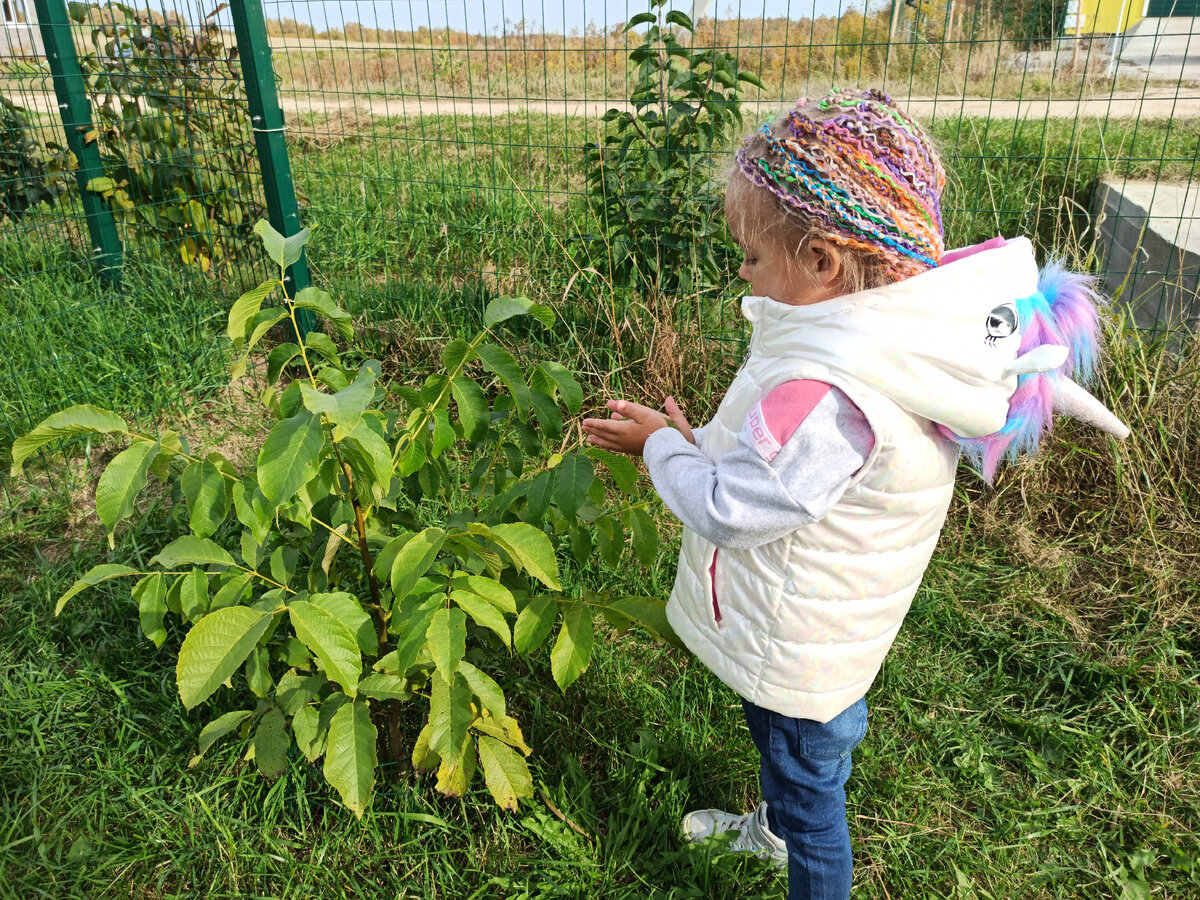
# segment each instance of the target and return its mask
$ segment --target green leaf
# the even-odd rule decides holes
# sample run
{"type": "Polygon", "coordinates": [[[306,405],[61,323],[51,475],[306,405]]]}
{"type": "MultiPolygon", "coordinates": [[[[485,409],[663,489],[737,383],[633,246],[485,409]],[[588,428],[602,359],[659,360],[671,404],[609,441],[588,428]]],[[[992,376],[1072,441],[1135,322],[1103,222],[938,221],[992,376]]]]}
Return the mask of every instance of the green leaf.
{"type": "Polygon", "coordinates": [[[516,813],[519,800],[533,797],[532,777],[527,763],[519,753],[492,737],[481,734],[478,739],[478,755],[488,789],[499,806],[516,813]]]}
{"type": "Polygon", "coordinates": [[[206,699],[223,683],[229,680],[273,623],[272,613],[238,606],[215,611],[206,616],[189,631],[180,649],[176,672],[177,686],[184,706],[189,710],[206,699]]]}
{"type": "Polygon", "coordinates": [[[594,472],[591,462],[586,456],[572,453],[565,455],[556,468],[555,493],[555,502],[569,520],[575,518],[579,509],[587,500],[587,493],[594,480],[594,472]]]}
{"type": "Polygon", "coordinates": [[[246,678],[248,686],[255,695],[263,699],[268,697],[273,684],[269,668],[269,648],[259,645],[252,651],[246,662],[246,678]]]}
{"type": "Polygon", "coordinates": [[[308,411],[303,411],[276,424],[265,440],[257,460],[257,477],[263,494],[274,506],[280,506],[290,499],[318,473],[317,461],[325,442],[320,418],[308,411]]]}
{"type": "Polygon", "coordinates": [[[301,675],[292,669],[282,675],[277,685],[275,696],[276,702],[286,715],[294,716],[304,707],[315,700],[320,692],[328,683],[328,679],[323,674],[301,675]]]}
{"type": "Polygon", "coordinates": [[[520,654],[528,654],[541,645],[552,630],[557,610],[557,603],[551,595],[532,598],[518,616],[514,629],[514,647],[520,654]]]}
{"type": "Polygon", "coordinates": [[[506,715],[506,705],[503,691],[498,683],[490,676],[463,659],[460,663],[458,670],[475,696],[479,699],[482,707],[496,717],[502,717],[506,715]]]}
{"type": "Polygon", "coordinates": [[[557,563],[555,559],[553,545],[543,531],[526,523],[511,523],[492,526],[489,533],[503,548],[518,566],[553,590],[561,590],[557,577],[557,563]]]}
{"type": "Polygon", "coordinates": [[[289,365],[300,353],[300,346],[293,342],[287,342],[278,345],[271,350],[267,358],[267,384],[273,385],[278,381],[285,367],[289,365]]]}
{"type": "Polygon", "coordinates": [[[412,692],[408,688],[406,680],[400,676],[381,673],[375,673],[364,678],[359,684],[358,691],[362,695],[382,700],[404,700],[413,698],[412,692]]]}
{"type": "Polygon", "coordinates": [[[266,220],[261,220],[254,226],[254,231],[262,240],[269,258],[284,268],[292,265],[300,259],[305,245],[310,237],[310,229],[305,228],[294,234],[285,238],[266,220]]]}
{"type": "Polygon", "coordinates": [[[137,496],[148,482],[147,471],[161,449],[158,442],[138,441],[116,456],[105,469],[97,483],[95,500],[97,512],[106,529],[110,548],[114,547],[113,535],[117,523],[131,514],[137,496]]]}
{"type": "Polygon", "coordinates": [[[339,793],[344,803],[360,820],[371,800],[378,761],[376,753],[377,731],[371,720],[368,702],[364,699],[341,705],[330,722],[326,746],[326,757],[323,771],[327,780],[339,793]]]}
{"type": "Polygon", "coordinates": [[[188,761],[188,769],[197,765],[207,751],[217,740],[234,731],[248,718],[255,713],[251,710],[244,710],[226,713],[205,725],[200,734],[198,752],[188,761]]]}
{"type": "Polygon", "coordinates": [[[231,554],[209,539],[189,535],[185,535],[168,544],[150,562],[171,569],[183,564],[198,565],[217,565],[235,567],[235,562],[231,554]]]}
{"type": "Polygon", "coordinates": [[[489,629],[498,636],[506,648],[511,648],[511,634],[507,623],[502,613],[489,603],[473,593],[464,591],[452,591],[449,598],[479,626],[489,629]]]}
{"type": "Polygon", "coordinates": [[[331,338],[322,332],[312,331],[307,334],[304,339],[304,344],[306,348],[313,351],[327,360],[336,364],[339,359],[338,351],[331,338]]]}
{"type": "Polygon", "coordinates": [[[451,383],[451,391],[457,407],[458,419],[463,429],[464,437],[469,440],[478,439],[488,423],[490,411],[486,398],[481,388],[473,381],[464,377],[457,377],[451,383]]]}
{"type": "Polygon", "coordinates": [[[496,376],[503,383],[515,402],[519,417],[523,419],[532,402],[522,369],[508,351],[496,344],[483,344],[477,349],[484,368],[496,376]]]}
{"type": "Polygon", "coordinates": [[[694,32],[695,27],[691,19],[681,11],[677,10],[671,10],[667,12],[664,22],[669,25],[673,24],[681,27],[690,32],[694,32]]]}
{"type": "Polygon", "coordinates": [[[269,533],[274,520],[275,510],[273,506],[263,493],[254,479],[249,477],[235,484],[232,491],[235,510],[238,520],[249,529],[255,541],[261,546],[269,533]]]}
{"type": "Polygon", "coordinates": [[[668,621],[666,615],[666,601],[658,597],[638,596],[627,596],[612,600],[600,600],[600,608],[605,617],[615,628],[622,629],[630,622],[635,622],[647,631],[656,639],[678,647],[683,646],[668,621]]]}
{"type": "Polygon", "coordinates": [[[330,680],[320,673],[303,675],[293,670],[289,670],[281,675],[280,682],[275,687],[275,702],[279,703],[284,715],[294,715],[316,699],[322,689],[330,680]]]}
{"type": "Polygon", "coordinates": [[[85,588],[113,578],[139,574],[137,570],[128,566],[117,564],[103,564],[94,567],[74,583],[71,588],[60,597],[55,606],[55,616],[59,615],[68,601],[85,588]]]}
{"type": "Polygon", "coordinates": [[[657,15],[653,12],[642,12],[630,18],[623,31],[627,32],[640,25],[649,23],[653,23],[657,21],[657,15]]]}
{"type": "Polygon", "coordinates": [[[189,526],[198,537],[206,538],[215,533],[227,516],[231,503],[230,482],[214,462],[208,459],[191,462],[182,474],[180,482],[189,509],[189,526]]]}
{"type": "Polygon", "coordinates": [[[600,516],[594,522],[597,544],[601,557],[609,566],[616,567],[619,563],[624,550],[625,537],[623,526],[620,519],[607,516],[600,516]]]}
{"type": "Polygon", "coordinates": [[[456,670],[465,652],[466,622],[464,613],[458,608],[439,608],[433,613],[426,634],[429,649],[435,665],[445,678],[450,678],[456,670]]]}
{"type": "Polygon", "coordinates": [[[184,443],[180,433],[172,431],[167,431],[162,433],[159,440],[160,448],[159,454],[151,464],[149,471],[162,482],[166,482],[170,469],[171,460],[176,456],[185,452],[184,443]]]}
{"type": "Polygon", "coordinates": [[[620,490],[628,494],[634,494],[638,476],[637,468],[628,456],[613,453],[598,447],[590,447],[585,451],[587,456],[601,463],[605,466],[620,490]]]}
{"type": "Polygon", "coordinates": [[[583,389],[567,369],[559,363],[552,361],[544,361],[538,364],[538,368],[547,374],[557,387],[561,400],[570,413],[577,415],[582,410],[583,394],[583,389]]]}
{"type": "Polygon", "coordinates": [[[294,307],[298,309],[308,309],[319,313],[327,319],[345,340],[350,340],[354,334],[352,316],[336,304],[328,293],[318,288],[309,286],[299,291],[293,301],[294,307]]]}
{"type": "Polygon", "coordinates": [[[453,755],[462,744],[474,716],[470,708],[471,691],[463,676],[453,672],[449,676],[453,683],[447,681],[445,676],[439,672],[432,677],[431,684],[429,723],[431,730],[429,741],[430,748],[442,758],[453,755]]]}
{"type": "Polygon", "coordinates": [[[89,405],[77,405],[49,416],[30,432],[14,441],[11,451],[13,461],[9,476],[16,478],[22,474],[24,462],[41,447],[57,439],[76,434],[126,432],[129,428],[123,419],[111,412],[89,405]]]}
{"type": "Polygon", "coordinates": [[[539,426],[548,440],[557,440],[561,437],[563,430],[563,421],[561,413],[557,405],[549,395],[539,390],[531,390],[531,399],[539,426]]]}
{"type": "Polygon", "coordinates": [[[322,724],[320,710],[312,706],[303,706],[292,717],[292,728],[298,747],[309,762],[314,762],[325,750],[325,740],[328,726],[322,724]]]}
{"type": "Polygon", "coordinates": [[[463,365],[475,358],[475,351],[468,342],[461,338],[455,338],[449,342],[443,350],[441,356],[442,364],[448,375],[456,375],[463,365]]]}
{"type": "Polygon", "coordinates": [[[528,491],[528,516],[535,522],[541,521],[546,515],[554,487],[554,473],[552,469],[540,473],[532,482],[528,491]]]}
{"type": "Polygon", "coordinates": [[[360,423],[362,415],[375,397],[375,373],[364,367],[349,386],[333,394],[319,392],[306,382],[300,382],[300,389],[305,407],[316,414],[324,414],[335,427],[334,439],[340,441],[356,429],[360,423]]]}
{"type": "Polygon", "coordinates": [[[247,572],[238,574],[224,582],[214,595],[209,608],[214,610],[239,604],[247,595],[247,589],[253,576],[252,573],[247,572]]]}
{"type": "Polygon", "coordinates": [[[87,191],[96,193],[105,194],[114,191],[116,183],[112,178],[106,177],[95,177],[88,180],[86,186],[87,191]]]}
{"type": "Polygon", "coordinates": [[[265,713],[260,720],[253,739],[254,759],[257,768],[267,778],[274,779],[286,769],[287,753],[291,745],[291,740],[283,713],[278,708],[272,708],[265,713]]]}
{"type": "Polygon", "coordinates": [[[657,555],[658,547],[658,537],[657,528],[651,515],[643,507],[635,507],[628,510],[627,519],[632,537],[635,555],[642,564],[647,566],[652,565],[657,555]]]}
{"type": "Polygon", "coordinates": [[[431,527],[415,535],[404,544],[396,555],[390,571],[390,582],[395,600],[399,601],[406,597],[420,579],[430,568],[444,544],[446,536],[441,528],[431,527]]]}
{"type": "Polygon", "coordinates": [[[132,596],[139,608],[139,621],[143,634],[157,646],[161,647],[167,636],[164,626],[164,619],[167,609],[165,602],[166,589],[164,576],[160,573],[154,573],[141,579],[132,589],[132,596]]]}
{"type": "Polygon", "coordinates": [[[179,595],[183,615],[193,622],[199,622],[209,610],[209,580],[205,572],[199,569],[192,569],[189,573],[185,574],[180,581],[179,595]]]}
{"type": "Polygon", "coordinates": [[[577,602],[567,608],[563,615],[563,621],[558,638],[551,652],[551,666],[553,678],[560,688],[565,691],[567,687],[577,679],[588,666],[593,645],[594,629],[591,609],[582,602],[577,602]]]}
{"type": "Polygon", "coordinates": [[[534,305],[533,301],[525,297],[497,297],[489,303],[484,312],[484,327],[490,329],[495,325],[514,317],[528,314],[534,305]]]}
{"type": "Polygon", "coordinates": [[[393,617],[392,621],[403,629],[401,638],[397,642],[391,673],[403,676],[416,661],[427,643],[427,633],[437,609],[418,606],[414,603],[404,603],[399,606],[398,611],[393,617]]]}
{"type": "Polygon", "coordinates": [[[493,579],[481,576],[460,574],[455,576],[451,582],[452,589],[469,591],[481,597],[502,611],[515,615],[517,611],[516,602],[511,592],[501,584],[493,579]]]}
{"type": "Polygon", "coordinates": [[[309,602],[327,611],[342,623],[355,637],[360,650],[364,655],[375,656],[379,649],[377,634],[370,617],[360,601],[352,594],[343,592],[313,594],[308,598],[309,602]]]}
{"type": "Polygon", "coordinates": [[[252,321],[256,318],[263,302],[278,285],[277,281],[272,280],[262,283],[239,297],[230,308],[227,332],[230,339],[236,346],[240,346],[247,336],[252,321]]]}
{"type": "Polygon", "coordinates": [[[444,409],[438,409],[433,412],[433,431],[431,447],[431,456],[435,460],[454,444],[456,437],[455,432],[450,422],[449,413],[444,409]]]}
{"type": "Polygon", "coordinates": [[[740,71],[737,76],[738,81],[744,81],[761,89],[766,89],[760,77],[754,73],[746,71],[740,71]]]}
{"type": "Polygon", "coordinates": [[[349,697],[354,697],[362,667],[362,660],[354,632],[330,612],[311,602],[302,600],[289,603],[288,610],[296,634],[320,661],[328,678],[338,683],[349,697]]]}

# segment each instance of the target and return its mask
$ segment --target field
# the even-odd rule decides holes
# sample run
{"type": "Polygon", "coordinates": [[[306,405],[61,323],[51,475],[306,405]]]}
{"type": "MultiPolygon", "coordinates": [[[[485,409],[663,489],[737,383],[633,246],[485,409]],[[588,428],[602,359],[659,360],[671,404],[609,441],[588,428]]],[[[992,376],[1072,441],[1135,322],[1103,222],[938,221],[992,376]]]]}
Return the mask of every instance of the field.
{"type": "MultiPolygon", "coordinates": [[[[173,691],[175,632],[160,652],[141,636],[127,591],[96,588],[55,619],[52,603],[80,572],[99,562],[135,561],[162,542],[172,498],[155,497],[110,553],[89,513],[89,471],[54,461],[32,484],[9,485],[13,511],[0,526],[0,897],[308,897],[334,895],[411,898],[779,898],[783,885],[765,865],[678,842],[678,818],[696,805],[747,809],[756,799],[756,760],[735,698],[692,660],[637,633],[603,636],[590,670],[564,697],[551,682],[546,656],[512,662],[508,686],[519,689],[538,796],[515,816],[494,810],[481,787],[463,802],[446,800],[406,769],[396,766],[361,824],[300,756],[273,785],[258,777],[232,741],[189,770],[202,717],[185,714],[173,691]]],[[[1064,422],[1045,459],[1008,473],[987,493],[965,471],[942,545],[869,701],[873,721],[849,787],[860,897],[1185,898],[1200,893],[1200,634],[1196,459],[1200,357],[1125,331],[1113,320],[1110,361],[1099,392],[1133,425],[1134,439],[1121,446],[1064,422]]],[[[651,301],[632,292],[609,294],[577,268],[603,264],[584,199],[580,151],[591,127],[586,120],[544,116],[360,118],[308,116],[292,132],[292,166],[316,231],[313,272],[355,311],[357,326],[394,376],[419,381],[438,348],[475,322],[487,298],[522,292],[559,307],[564,322],[540,343],[586,376],[593,406],[607,389],[641,397],[669,387],[697,418],[712,407],[742,346],[728,283],[708,296],[679,299],[665,330],[651,330],[651,301]]],[[[214,338],[244,273],[186,278],[149,256],[132,268],[120,296],[78,281],[77,246],[50,238],[33,250],[0,243],[0,263],[23,326],[0,331],[7,368],[1,447],[46,411],[81,398],[157,419],[186,414],[191,438],[237,452],[260,427],[245,396],[249,380],[220,391],[228,348],[214,338]],[[107,343],[93,348],[79,337],[101,333],[107,343]]],[[[991,121],[954,117],[933,126],[953,169],[946,207],[953,245],[1000,233],[1033,233],[1043,248],[1085,254],[1091,244],[1080,215],[1095,175],[1188,177],[1200,128],[1194,121],[991,121]]],[[[599,562],[570,568],[567,584],[664,596],[673,576],[677,524],[660,508],[665,545],[654,565],[611,569],[599,562]]],[[[213,712],[238,708],[227,691],[213,712]]]]}

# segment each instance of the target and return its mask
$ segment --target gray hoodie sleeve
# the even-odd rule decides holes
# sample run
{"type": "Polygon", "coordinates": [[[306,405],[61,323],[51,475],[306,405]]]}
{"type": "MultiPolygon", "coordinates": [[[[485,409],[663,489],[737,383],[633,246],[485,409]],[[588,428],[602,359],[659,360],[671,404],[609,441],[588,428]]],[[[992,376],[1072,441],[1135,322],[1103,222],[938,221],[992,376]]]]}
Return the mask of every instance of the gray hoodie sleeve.
{"type": "Polygon", "coordinates": [[[820,399],[809,409],[802,404],[787,404],[790,386],[804,384],[807,397],[812,398],[812,382],[793,382],[776,389],[754,408],[740,432],[737,445],[716,464],[673,429],[661,429],[649,436],[643,455],[655,487],[665,503],[685,525],[723,549],[749,549],[770,542],[822,518],[837,501],[870,454],[875,440],[865,417],[843,392],[827,385],[819,385],[820,399]]]}

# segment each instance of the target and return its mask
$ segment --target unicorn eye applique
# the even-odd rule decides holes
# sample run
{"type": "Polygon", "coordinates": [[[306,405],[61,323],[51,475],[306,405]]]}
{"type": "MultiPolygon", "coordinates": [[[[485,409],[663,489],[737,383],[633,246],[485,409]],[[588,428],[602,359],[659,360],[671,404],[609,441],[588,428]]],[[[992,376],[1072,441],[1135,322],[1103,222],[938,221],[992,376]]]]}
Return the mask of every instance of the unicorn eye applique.
{"type": "Polygon", "coordinates": [[[986,320],[986,332],[985,343],[989,346],[995,346],[997,340],[1008,337],[1015,333],[1018,327],[1018,315],[1015,306],[1010,304],[1005,304],[996,307],[990,312],[986,320]]]}

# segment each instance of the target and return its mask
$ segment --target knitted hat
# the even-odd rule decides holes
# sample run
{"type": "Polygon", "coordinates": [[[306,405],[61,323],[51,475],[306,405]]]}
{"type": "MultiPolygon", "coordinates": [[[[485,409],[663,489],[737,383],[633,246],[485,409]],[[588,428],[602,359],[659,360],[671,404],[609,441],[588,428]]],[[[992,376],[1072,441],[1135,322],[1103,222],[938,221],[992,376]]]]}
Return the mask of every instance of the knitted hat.
{"type": "Polygon", "coordinates": [[[803,97],[785,118],[764,123],[737,153],[737,167],[751,182],[772,192],[786,207],[811,219],[814,229],[831,242],[881,255],[888,270],[897,278],[904,278],[940,264],[944,247],[940,200],[946,177],[935,149],[918,125],[879,90],[834,90],[817,102],[803,97]]]}

